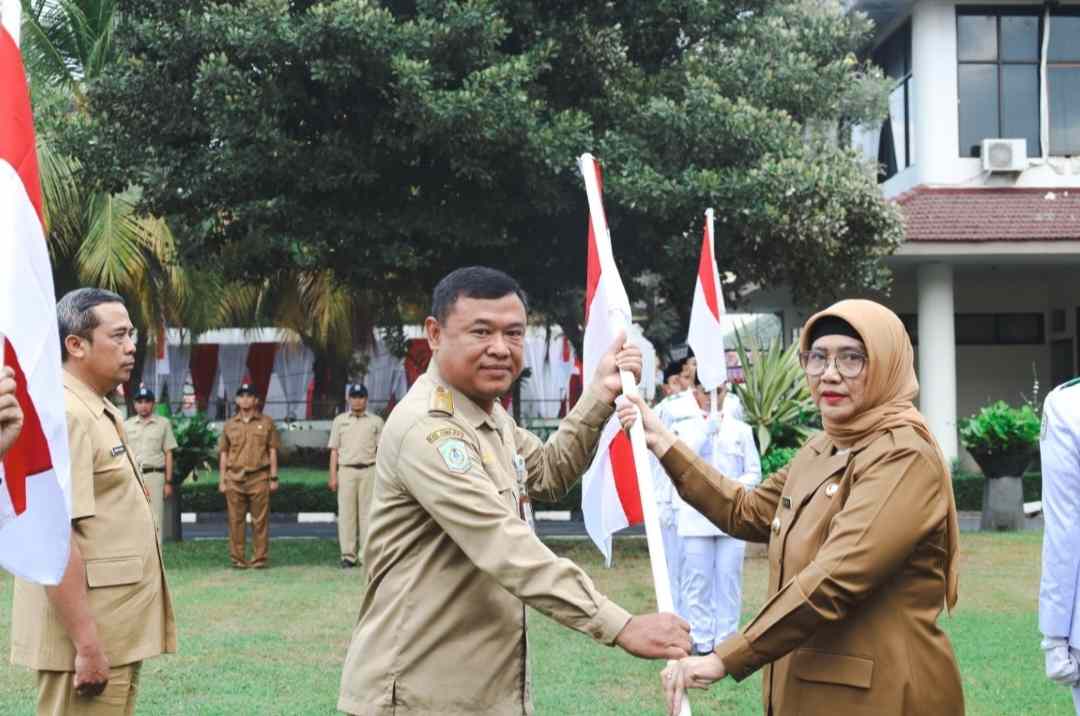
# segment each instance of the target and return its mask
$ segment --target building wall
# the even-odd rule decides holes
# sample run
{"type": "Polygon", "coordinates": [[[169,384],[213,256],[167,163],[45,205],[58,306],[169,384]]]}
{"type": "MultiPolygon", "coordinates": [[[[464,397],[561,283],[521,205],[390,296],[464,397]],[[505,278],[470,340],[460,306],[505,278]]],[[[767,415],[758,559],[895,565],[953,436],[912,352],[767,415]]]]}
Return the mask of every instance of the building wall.
{"type": "MultiPolygon", "coordinates": [[[[957,5],[977,5],[1042,6],[1042,2],[988,2],[966,3],[953,0],[922,0],[914,5],[910,19],[912,24],[912,131],[914,150],[914,165],[886,181],[881,187],[886,197],[894,197],[918,185],[975,187],[995,186],[1080,188],[1080,159],[1051,158],[1046,162],[1040,157],[1033,158],[1030,169],[1018,174],[990,174],[983,172],[980,159],[959,157],[959,120],[957,67],[956,10],[957,5]]],[[[1060,8],[1080,7],[1079,2],[1061,2],[1060,8]]],[[[899,20],[883,33],[881,40],[904,21],[899,20]]]]}
{"type": "MultiPolygon", "coordinates": [[[[967,417],[991,400],[1003,400],[1015,404],[1032,395],[1033,365],[1041,385],[1041,398],[1051,387],[1051,363],[1050,342],[1056,339],[1071,339],[1075,352],[1076,315],[1080,305],[1080,268],[985,266],[960,266],[955,269],[955,309],[957,313],[1043,313],[1046,341],[1043,345],[1004,345],[956,346],[958,419],[967,417]],[[1066,311],[1066,331],[1051,332],[1051,312],[1054,308],[1066,311]]],[[[784,317],[786,334],[790,340],[794,331],[818,308],[795,306],[785,290],[755,293],[740,310],[781,311],[784,317]]],[[[887,297],[867,295],[899,313],[917,314],[917,288],[914,270],[904,268],[897,271],[891,294],[887,297]]],[[[934,396],[924,395],[920,400],[932,400],[934,396]]]]}

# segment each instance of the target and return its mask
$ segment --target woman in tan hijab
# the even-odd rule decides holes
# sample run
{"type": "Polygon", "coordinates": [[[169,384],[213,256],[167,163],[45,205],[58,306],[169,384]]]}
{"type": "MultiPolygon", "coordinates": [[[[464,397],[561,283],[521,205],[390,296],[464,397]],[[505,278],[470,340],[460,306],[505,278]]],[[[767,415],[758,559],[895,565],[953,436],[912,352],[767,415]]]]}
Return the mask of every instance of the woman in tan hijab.
{"type": "MultiPolygon", "coordinates": [[[[729,674],[738,682],[764,667],[763,698],[766,716],[804,715],[949,716],[965,712],[959,673],[949,640],[936,624],[943,607],[953,608],[957,598],[958,523],[949,473],[939,447],[912,402],[918,391],[911,344],[897,315],[872,301],[847,300],[813,316],[802,331],[800,359],[825,429],[799,451],[790,465],[752,489],[714,471],[668,431],[643,402],[638,402],[649,448],[657,455],[683,499],[728,533],[746,541],[767,542],[770,567],[767,601],[757,616],[708,655],[686,658],[665,668],[662,677],[672,715],[677,713],[683,688],[705,688],[729,674]]],[[[625,427],[633,422],[637,411],[627,405],[618,412],[625,427]]]]}

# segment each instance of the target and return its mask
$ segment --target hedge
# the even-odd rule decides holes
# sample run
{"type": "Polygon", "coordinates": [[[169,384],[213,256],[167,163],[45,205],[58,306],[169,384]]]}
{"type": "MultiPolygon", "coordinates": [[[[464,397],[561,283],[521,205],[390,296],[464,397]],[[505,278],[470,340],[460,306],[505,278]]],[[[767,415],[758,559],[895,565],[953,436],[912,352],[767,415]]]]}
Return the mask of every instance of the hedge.
{"type": "MultiPolygon", "coordinates": [[[[271,497],[271,508],[273,512],[337,512],[337,496],[328,490],[324,484],[309,484],[282,482],[278,491],[271,497]]],[[[182,491],[182,509],[186,512],[223,512],[226,508],[223,494],[219,493],[216,484],[185,482],[182,491]]],[[[953,478],[953,486],[958,511],[981,511],[984,479],[981,475],[960,473],[953,478]]],[[[534,508],[538,510],[571,511],[580,520],[581,488],[580,482],[560,501],[553,503],[536,502],[534,508]]],[[[1025,502],[1041,500],[1041,474],[1029,473],[1024,476],[1023,491],[1025,502]]]]}

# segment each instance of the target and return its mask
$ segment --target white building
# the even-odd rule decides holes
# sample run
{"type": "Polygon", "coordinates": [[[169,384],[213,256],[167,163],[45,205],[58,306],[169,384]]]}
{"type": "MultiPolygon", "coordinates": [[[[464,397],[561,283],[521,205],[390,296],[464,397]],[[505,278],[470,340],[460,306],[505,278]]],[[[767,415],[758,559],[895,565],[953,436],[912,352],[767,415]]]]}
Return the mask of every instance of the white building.
{"type": "MultiPolygon", "coordinates": [[[[887,123],[857,132],[856,144],[882,164],[882,194],[898,203],[905,217],[906,241],[889,263],[896,275],[892,295],[882,300],[903,317],[915,342],[921,388],[920,405],[948,458],[958,455],[957,422],[991,400],[1003,399],[1014,404],[1031,395],[1034,367],[1044,392],[1077,373],[1080,315],[1080,2],[958,2],[954,0],[853,0],[851,7],[869,14],[878,24],[871,55],[895,82],[887,123]]],[[[795,306],[783,291],[755,293],[749,310],[779,312],[789,335],[812,313],[813,307],[795,306]]]]}

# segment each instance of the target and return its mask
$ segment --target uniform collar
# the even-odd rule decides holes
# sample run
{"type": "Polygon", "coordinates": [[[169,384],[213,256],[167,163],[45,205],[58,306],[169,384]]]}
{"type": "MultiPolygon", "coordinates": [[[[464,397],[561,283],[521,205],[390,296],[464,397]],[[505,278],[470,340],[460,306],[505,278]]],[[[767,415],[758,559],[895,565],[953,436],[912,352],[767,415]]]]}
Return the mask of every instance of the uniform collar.
{"type": "Polygon", "coordinates": [[[63,386],[69,390],[95,415],[106,413],[115,420],[119,420],[119,411],[109,400],[98,394],[86,384],[68,371],[63,370],[63,386]]]}
{"type": "Polygon", "coordinates": [[[241,423],[247,424],[248,423],[257,421],[262,416],[258,411],[254,411],[249,419],[245,420],[241,413],[237,413],[231,420],[241,423]]]}
{"type": "MultiPolygon", "coordinates": [[[[842,450],[827,433],[821,431],[807,443],[813,450],[820,455],[833,455],[835,451],[842,450]]],[[[883,434],[879,432],[874,432],[863,437],[855,443],[849,446],[848,453],[857,453],[866,447],[883,434]]]]}
{"type": "Polygon", "coordinates": [[[426,374],[433,382],[444,387],[452,393],[455,411],[473,427],[477,428],[485,424],[494,430],[499,431],[499,420],[503,411],[501,404],[497,400],[491,414],[485,411],[472,400],[448,383],[442,376],[438,369],[434,355],[429,363],[426,374]]]}

